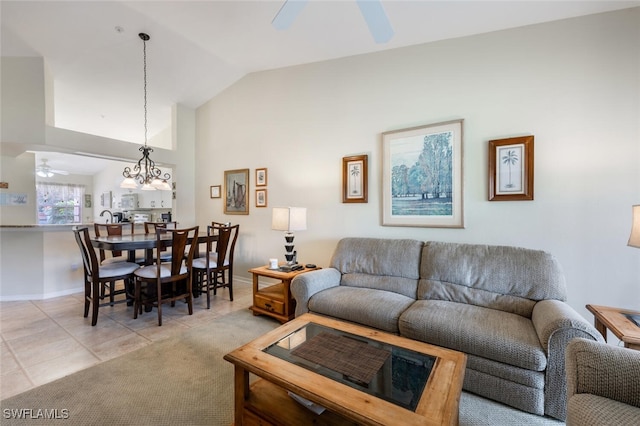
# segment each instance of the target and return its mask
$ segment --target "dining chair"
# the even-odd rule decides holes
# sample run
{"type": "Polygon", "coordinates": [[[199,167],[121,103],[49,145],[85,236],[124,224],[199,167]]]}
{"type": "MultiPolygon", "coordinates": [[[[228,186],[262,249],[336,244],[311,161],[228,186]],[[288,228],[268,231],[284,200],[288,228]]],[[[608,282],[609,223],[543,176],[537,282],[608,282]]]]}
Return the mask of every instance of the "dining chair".
{"type": "MultiPolygon", "coordinates": [[[[170,222],[144,222],[145,234],[154,233],[158,229],[177,229],[177,221],[172,221],[170,222]]],[[[160,262],[167,262],[171,261],[172,256],[172,252],[170,248],[165,248],[161,253],[160,262]]],[[[157,256],[153,259],[155,263],[158,258],[157,256]]]]}
{"type": "Polygon", "coordinates": [[[207,309],[210,309],[210,292],[216,295],[218,288],[228,288],[230,300],[233,301],[233,263],[235,247],[239,232],[239,224],[233,226],[212,221],[212,225],[207,227],[207,233],[206,250],[205,255],[197,258],[193,260],[194,278],[195,286],[194,290],[196,294],[206,294],[207,300],[207,309]],[[215,241],[215,250],[212,248],[215,241]]]}
{"type": "Polygon", "coordinates": [[[160,227],[156,227],[156,258],[159,258],[167,240],[171,241],[170,246],[173,253],[187,253],[187,256],[173,256],[169,262],[160,262],[138,268],[134,273],[135,277],[135,296],[134,319],[142,312],[142,306],[156,307],[158,312],[158,325],[162,326],[162,304],[169,303],[174,306],[176,300],[186,299],[189,315],[193,313],[192,276],[192,264],[197,244],[199,226],[189,228],[181,229],[169,229],[160,227]],[[141,292],[144,284],[146,293],[141,292]]]}
{"type": "MultiPolygon", "coordinates": [[[[100,237],[101,235],[114,236],[122,236],[124,232],[134,233],[134,227],[133,223],[94,223],[94,232],[96,237],[100,237]]],[[[110,256],[107,256],[107,250],[99,249],[99,261],[101,265],[104,265],[117,262],[124,262],[128,261],[128,254],[123,254],[122,250],[114,250],[110,252],[110,256]]],[[[110,287],[110,293],[113,294],[115,282],[111,282],[109,283],[102,283],[100,290],[100,300],[104,299],[106,294],[106,288],[110,287]]],[[[144,258],[136,259],[136,263],[140,264],[140,261],[144,261],[144,258]]],[[[129,293],[133,294],[133,289],[130,289],[129,293]]]]}
{"type": "MultiPolygon", "coordinates": [[[[125,261],[109,263],[101,265],[95,250],[92,245],[88,226],[74,226],[73,230],[76,241],[79,247],[83,261],[85,294],[84,317],[88,317],[90,304],[92,307],[92,314],[91,325],[96,326],[99,306],[112,305],[116,303],[115,296],[119,294],[127,293],[127,288],[131,288],[130,284],[133,280],[133,273],[140,267],[135,263],[125,261]],[[108,283],[109,291],[109,303],[99,303],[101,290],[108,283]],[[114,282],[123,280],[125,284],[123,289],[116,290],[114,282]]],[[[128,297],[133,298],[132,294],[128,294],[128,297]]]]}
{"type": "MultiPolygon", "coordinates": [[[[94,232],[96,237],[105,236],[119,236],[123,235],[123,232],[128,232],[133,235],[133,223],[94,223],[94,232]]],[[[109,256],[107,256],[107,251],[103,249],[99,249],[99,259],[101,264],[106,264],[116,262],[127,261],[128,256],[121,251],[111,251],[109,256]]]]}

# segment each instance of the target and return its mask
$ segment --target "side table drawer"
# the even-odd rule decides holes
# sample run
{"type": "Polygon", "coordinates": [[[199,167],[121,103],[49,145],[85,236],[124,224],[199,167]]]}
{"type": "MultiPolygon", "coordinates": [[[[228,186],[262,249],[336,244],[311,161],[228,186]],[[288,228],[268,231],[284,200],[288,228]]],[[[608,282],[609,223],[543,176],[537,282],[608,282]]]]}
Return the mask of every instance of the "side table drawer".
{"type": "Polygon", "coordinates": [[[257,293],[254,297],[254,304],[255,306],[268,311],[280,314],[284,314],[284,303],[280,300],[276,300],[257,293]]]}

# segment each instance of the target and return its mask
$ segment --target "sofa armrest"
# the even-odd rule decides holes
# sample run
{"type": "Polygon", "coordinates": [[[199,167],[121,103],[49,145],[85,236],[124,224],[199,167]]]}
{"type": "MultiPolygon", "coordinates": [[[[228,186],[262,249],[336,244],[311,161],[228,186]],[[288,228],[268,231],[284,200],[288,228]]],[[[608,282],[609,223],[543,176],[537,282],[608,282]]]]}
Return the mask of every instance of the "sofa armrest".
{"type": "Polygon", "coordinates": [[[296,308],[295,315],[299,316],[308,311],[308,303],[310,298],[319,291],[329,288],[339,286],[342,274],[336,268],[325,268],[298,275],[291,281],[291,292],[296,301],[296,308]]]}
{"type": "Polygon", "coordinates": [[[568,342],[577,337],[603,342],[603,338],[598,331],[565,302],[550,299],[540,301],[535,305],[532,314],[532,321],[540,341],[547,354],[547,366],[545,374],[545,414],[564,420],[566,416],[566,393],[565,353],[568,342]]]}
{"type": "Polygon", "coordinates": [[[584,339],[574,339],[568,345],[566,355],[567,390],[569,398],[575,394],[588,393],[621,402],[640,408],[640,352],[620,347],[605,344],[584,339]]]}

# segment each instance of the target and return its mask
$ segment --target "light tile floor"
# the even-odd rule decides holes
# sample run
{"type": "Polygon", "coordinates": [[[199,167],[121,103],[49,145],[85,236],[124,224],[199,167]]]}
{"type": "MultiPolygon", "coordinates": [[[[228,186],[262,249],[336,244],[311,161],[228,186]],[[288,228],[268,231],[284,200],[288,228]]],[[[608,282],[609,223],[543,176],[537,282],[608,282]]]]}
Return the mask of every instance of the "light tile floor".
{"type": "Polygon", "coordinates": [[[83,317],[83,293],[44,300],[30,301],[0,302],[0,399],[6,398],[140,348],[184,330],[204,323],[235,310],[248,309],[252,303],[252,287],[250,283],[234,281],[234,302],[229,301],[228,289],[218,290],[217,295],[212,297],[211,309],[206,310],[206,296],[201,296],[194,299],[193,315],[189,316],[186,303],[177,302],[175,307],[163,305],[162,316],[163,324],[160,328],[157,324],[157,311],[144,313],[133,320],[133,307],[127,307],[125,303],[100,308],[98,321],[95,327],[90,326],[91,313],[87,319],[83,317]]]}

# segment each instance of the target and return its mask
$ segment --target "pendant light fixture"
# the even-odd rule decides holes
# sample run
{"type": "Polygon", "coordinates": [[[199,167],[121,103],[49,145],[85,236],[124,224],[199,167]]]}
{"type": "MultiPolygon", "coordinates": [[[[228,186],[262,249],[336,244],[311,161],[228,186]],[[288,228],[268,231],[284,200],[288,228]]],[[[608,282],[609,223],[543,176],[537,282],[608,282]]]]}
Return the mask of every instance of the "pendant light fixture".
{"type": "Polygon", "coordinates": [[[146,51],[146,43],[151,37],[145,33],[138,33],[143,42],[143,59],[144,81],[144,145],[139,148],[142,153],[142,157],[132,169],[128,166],[124,168],[123,175],[125,179],[121,182],[120,188],[137,189],[138,183],[142,185],[142,190],[172,190],[168,182],[171,177],[169,173],[164,172],[155,166],[155,162],[148,156],[154,150],[147,146],[147,74],[146,51]]]}

